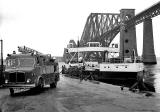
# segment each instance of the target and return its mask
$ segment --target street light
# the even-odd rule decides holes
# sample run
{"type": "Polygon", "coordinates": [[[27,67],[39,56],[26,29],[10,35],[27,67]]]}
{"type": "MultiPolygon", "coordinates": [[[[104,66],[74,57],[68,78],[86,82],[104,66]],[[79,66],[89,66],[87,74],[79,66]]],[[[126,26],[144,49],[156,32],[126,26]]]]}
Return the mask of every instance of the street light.
{"type": "Polygon", "coordinates": [[[0,40],[1,44],[1,69],[0,74],[1,72],[0,77],[0,85],[4,84],[3,83],[3,40],[2,39],[0,40]]]}

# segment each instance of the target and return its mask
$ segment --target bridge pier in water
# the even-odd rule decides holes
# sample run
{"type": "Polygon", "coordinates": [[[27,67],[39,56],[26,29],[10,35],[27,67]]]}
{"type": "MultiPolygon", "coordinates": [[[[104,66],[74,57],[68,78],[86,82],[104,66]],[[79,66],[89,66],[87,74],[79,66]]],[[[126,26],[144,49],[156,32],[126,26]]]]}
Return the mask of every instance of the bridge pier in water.
{"type": "Polygon", "coordinates": [[[152,20],[153,19],[145,19],[143,25],[143,53],[142,55],[144,64],[155,64],[157,63],[154,49],[154,44],[153,35],[152,20]]]}

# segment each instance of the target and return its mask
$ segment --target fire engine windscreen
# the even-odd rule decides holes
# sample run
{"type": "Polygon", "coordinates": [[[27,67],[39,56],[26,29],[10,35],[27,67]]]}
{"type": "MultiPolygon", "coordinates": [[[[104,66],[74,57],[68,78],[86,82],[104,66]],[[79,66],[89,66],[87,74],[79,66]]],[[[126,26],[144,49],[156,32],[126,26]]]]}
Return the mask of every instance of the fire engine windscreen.
{"type": "Polygon", "coordinates": [[[17,58],[15,59],[7,59],[6,62],[6,67],[33,67],[35,63],[35,58],[17,58]]]}

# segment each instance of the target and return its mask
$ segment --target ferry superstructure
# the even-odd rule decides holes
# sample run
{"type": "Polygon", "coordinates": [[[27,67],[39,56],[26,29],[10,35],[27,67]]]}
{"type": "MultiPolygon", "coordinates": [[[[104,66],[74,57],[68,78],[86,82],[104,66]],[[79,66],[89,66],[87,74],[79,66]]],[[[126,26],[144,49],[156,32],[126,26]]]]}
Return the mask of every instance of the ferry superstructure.
{"type": "Polygon", "coordinates": [[[67,48],[68,51],[66,52],[71,53],[75,53],[71,59],[70,61],[70,63],[74,56],[77,56],[77,58],[79,61],[78,63],[73,65],[74,64],[69,63],[70,67],[73,66],[77,65],[78,66],[85,66],[85,67],[84,71],[85,75],[91,75],[97,80],[124,80],[122,79],[129,80],[136,80],[137,76],[138,73],[143,72],[144,69],[143,64],[140,60],[138,56],[137,58],[134,54],[134,50],[133,49],[133,54],[131,57],[127,57],[119,58],[118,53],[119,55],[119,49],[118,44],[115,44],[111,47],[102,47],[99,42],[87,42],[88,46],[84,47],[77,47],[71,48],[73,47],[67,48]],[[85,60],[82,54],[87,52],[102,52],[103,55],[102,58],[103,61],[101,62],[96,61],[91,59],[90,61],[85,61],[85,60]],[[79,55],[74,55],[77,54],[79,55]],[[110,55],[111,54],[113,55],[110,55]]]}

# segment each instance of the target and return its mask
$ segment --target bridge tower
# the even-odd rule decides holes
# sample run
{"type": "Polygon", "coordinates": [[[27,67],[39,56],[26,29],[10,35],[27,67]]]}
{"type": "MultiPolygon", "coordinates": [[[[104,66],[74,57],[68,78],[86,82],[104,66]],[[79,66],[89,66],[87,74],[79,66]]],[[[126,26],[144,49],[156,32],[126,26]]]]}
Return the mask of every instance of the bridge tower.
{"type": "Polygon", "coordinates": [[[136,34],[136,30],[135,26],[130,27],[126,29],[125,30],[125,26],[124,21],[128,20],[133,17],[135,16],[135,10],[133,9],[121,9],[120,12],[121,25],[120,28],[120,57],[129,57],[133,56],[133,52],[134,53],[136,57],[138,55],[137,52],[137,47],[136,34]]]}
{"type": "Polygon", "coordinates": [[[143,58],[143,62],[147,64],[155,64],[157,63],[154,49],[153,33],[152,23],[152,19],[148,18],[149,19],[145,19],[143,25],[143,52],[142,56],[143,58]]]}

